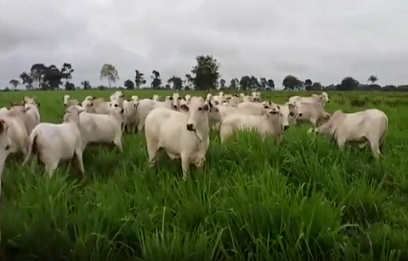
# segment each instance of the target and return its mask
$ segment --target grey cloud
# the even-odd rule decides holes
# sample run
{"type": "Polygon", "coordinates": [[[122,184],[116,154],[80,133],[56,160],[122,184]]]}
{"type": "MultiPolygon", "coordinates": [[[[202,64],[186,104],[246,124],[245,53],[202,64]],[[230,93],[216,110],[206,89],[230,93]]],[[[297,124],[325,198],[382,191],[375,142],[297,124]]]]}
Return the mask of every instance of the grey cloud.
{"type": "Polygon", "coordinates": [[[403,84],[408,82],[404,68],[408,67],[408,52],[406,48],[408,33],[403,28],[408,10],[408,3],[397,0],[379,0],[363,1],[347,0],[339,1],[313,0],[300,2],[293,0],[280,1],[254,0],[233,1],[197,0],[92,0],[61,2],[50,0],[38,0],[34,2],[0,0],[0,34],[3,38],[0,42],[0,87],[7,85],[9,80],[16,77],[23,71],[28,70],[33,63],[40,62],[61,66],[63,62],[70,62],[75,68],[74,81],[90,80],[93,85],[106,84],[99,79],[99,71],[103,63],[111,63],[118,68],[121,84],[128,78],[133,79],[135,69],[142,70],[148,79],[153,68],[159,70],[164,79],[172,75],[183,76],[191,70],[197,55],[207,54],[214,55],[221,64],[221,75],[227,80],[244,75],[272,78],[279,87],[285,75],[292,74],[303,80],[308,78],[326,85],[340,82],[343,77],[352,76],[364,83],[370,74],[378,75],[380,84],[403,84]],[[15,15],[17,9],[20,15],[15,15]]]}

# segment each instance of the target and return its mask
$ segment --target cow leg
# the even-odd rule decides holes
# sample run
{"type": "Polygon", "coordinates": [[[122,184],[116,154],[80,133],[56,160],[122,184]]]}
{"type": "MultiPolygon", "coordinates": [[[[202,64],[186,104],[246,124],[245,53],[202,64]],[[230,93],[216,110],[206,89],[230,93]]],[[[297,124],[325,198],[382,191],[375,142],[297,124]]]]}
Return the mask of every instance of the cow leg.
{"type": "Polygon", "coordinates": [[[116,135],[114,139],[113,143],[119,148],[120,152],[123,152],[122,139],[122,135],[116,135]]]}
{"type": "Polygon", "coordinates": [[[75,155],[78,163],[77,163],[81,173],[81,179],[85,178],[84,177],[85,170],[84,169],[83,158],[83,154],[81,149],[79,148],[77,148],[75,152],[75,155]]]}
{"type": "Polygon", "coordinates": [[[148,142],[147,143],[147,147],[149,167],[152,168],[155,164],[156,163],[159,149],[156,143],[148,142]]]}
{"type": "Polygon", "coordinates": [[[317,127],[317,119],[313,118],[310,119],[311,124],[315,127],[317,127]]]}
{"type": "Polygon", "coordinates": [[[185,155],[181,155],[182,170],[183,180],[186,181],[188,176],[189,170],[190,160],[189,162],[189,157],[185,155]]]}
{"type": "Polygon", "coordinates": [[[371,139],[370,142],[370,146],[373,154],[375,158],[379,158],[381,155],[381,153],[379,147],[379,142],[376,140],[371,139]]]}
{"type": "Polygon", "coordinates": [[[138,131],[141,132],[143,130],[144,126],[144,120],[140,119],[138,125],[138,131]]]}
{"type": "Polygon", "coordinates": [[[343,149],[345,144],[346,140],[342,138],[337,138],[337,144],[339,148],[339,149],[343,149]]]}

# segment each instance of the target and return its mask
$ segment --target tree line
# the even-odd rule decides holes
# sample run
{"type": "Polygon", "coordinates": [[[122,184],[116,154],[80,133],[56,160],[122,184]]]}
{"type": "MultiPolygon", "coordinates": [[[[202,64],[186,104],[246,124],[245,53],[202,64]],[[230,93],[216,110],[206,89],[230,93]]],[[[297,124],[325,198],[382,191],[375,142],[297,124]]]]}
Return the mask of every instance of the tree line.
{"type": "MultiPolygon", "coordinates": [[[[123,87],[130,90],[135,89],[139,89],[147,84],[147,78],[150,78],[150,88],[154,89],[195,90],[211,90],[215,89],[226,90],[275,90],[275,81],[268,77],[262,77],[258,78],[252,75],[245,75],[238,78],[233,78],[228,81],[221,76],[220,71],[220,64],[213,56],[207,55],[196,56],[196,63],[192,68],[190,72],[183,77],[173,75],[168,80],[163,81],[158,70],[153,70],[149,77],[139,70],[135,69],[135,74],[133,79],[128,79],[123,82],[123,87]]],[[[20,85],[24,85],[27,90],[57,90],[61,89],[70,90],[74,90],[78,88],[71,82],[74,71],[73,66],[69,63],[65,63],[59,68],[53,64],[48,66],[41,63],[37,63],[32,65],[28,72],[22,72],[18,79],[13,79],[9,82],[14,90],[20,85]]],[[[284,79],[282,83],[284,90],[302,90],[315,91],[326,90],[351,91],[355,90],[378,91],[408,91],[408,85],[404,85],[396,86],[392,85],[382,86],[376,84],[378,77],[373,75],[369,76],[366,84],[360,84],[357,80],[352,77],[346,77],[338,84],[332,84],[328,86],[324,86],[319,82],[314,82],[310,79],[302,80],[292,75],[287,75],[284,79]]],[[[117,83],[119,80],[119,75],[115,66],[111,64],[104,64],[100,71],[100,78],[107,80],[108,86],[99,86],[93,87],[88,80],[84,80],[80,83],[83,89],[90,89],[94,88],[101,89],[112,88],[112,83],[117,83]]]]}

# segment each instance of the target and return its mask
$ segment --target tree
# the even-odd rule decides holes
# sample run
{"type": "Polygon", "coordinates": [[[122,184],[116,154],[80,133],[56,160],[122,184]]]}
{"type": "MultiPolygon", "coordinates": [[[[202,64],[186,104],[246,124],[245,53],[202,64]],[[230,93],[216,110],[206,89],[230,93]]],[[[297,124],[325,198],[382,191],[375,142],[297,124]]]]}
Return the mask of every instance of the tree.
{"type": "Polygon", "coordinates": [[[135,86],[135,83],[131,80],[129,79],[124,82],[124,87],[129,90],[133,90],[135,86]]]}
{"type": "Polygon", "coordinates": [[[239,81],[237,78],[233,78],[235,79],[231,79],[229,88],[232,90],[236,90],[238,89],[239,81]]]}
{"type": "Polygon", "coordinates": [[[226,80],[224,79],[220,79],[220,87],[221,89],[225,89],[226,85],[226,80]]]}
{"type": "Polygon", "coordinates": [[[197,64],[193,68],[191,73],[196,76],[192,78],[193,80],[194,86],[196,90],[204,90],[213,89],[217,84],[220,75],[218,71],[220,67],[218,61],[212,56],[208,55],[196,56],[197,64]]]}
{"type": "Polygon", "coordinates": [[[260,80],[261,89],[264,90],[266,90],[267,86],[267,81],[265,77],[261,77],[260,80]]]}
{"type": "Polygon", "coordinates": [[[294,76],[290,75],[289,75],[285,77],[282,83],[283,87],[284,85],[284,90],[288,90],[301,89],[302,85],[302,83],[299,79],[294,76]]]}
{"type": "Polygon", "coordinates": [[[65,86],[72,78],[72,74],[74,71],[71,64],[69,63],[64,63],[61,69],[62,79],[65,79],[65,86]]]}
{"type": "Polygon", "coordinates": [[[108,87],[111,88],[111,83],[113,82],[115,83],[119,78],[117,69],[113,65],[109,64],[104,64],[100,72],[100,78],[103,79],[105,78],[108,79],[108,87]]]}
{"type": "Polygon", "coordinates": [[[34,80],[31,75],[25,72],[24,72],[19,76],[22,81],[23,82],[21,83],[26,85],[26,89],[31,90],[32,88],[32,84],[34,80]]]}
{"type": "Polygon", "coordinates": [[[190,90],[192,88],[194,84],[194,80],[192,76],[189,74],[187,74],[185,75],[187,87],[189,87],[190,90]]]}
{"type": "Polygon", "coordinates": [[[242,76],[239,82],[240,88],[240,89],[245,91],[245,90],[249,89],[251,85],[250,86],[251,82],[251,78],[248,76],[242,76]]]}
{"type": "Polygon", "coordinates": [[[369,76],[369,77],[367,81],[371,82],[373,84],[378,81],[378,77],[377,77],[373,75],[369,76]]]}
{"type": "MultiPolygon", "coordinates": [[[[59,88],[62,83],[62,79],[65,77],[61,70],[60,70],[54,65],[50,65],[43,70],[43,82],[41,88],[44,90],[52,89],[51,90],[59,89],[59,88]]],[[[65,89],[69,89],[71,88],[67,88],[68,81],[65,85],[65,89]]]]}
{"type": "Polygon", "coordinates": [[[173,88],[173,89],[177,90],[181,90],[183,88],[182,83],[183,85],[183,82],[181,78],[173,75],[170,79],[167,80],[168,84],[171,84],[172,82],[173,88]]]}
{"type": "Polygon", "coordinates": [[[83,81],[82,80],[81,85],[82,85],[84,90],[88,90],[93,88],[92,87],[89,81],[87,80],[83,81]]]}
{"type": "Polygon", "coordinates": [[[319,91],[323,89],[323,87],[320,82],[314,82],[311,87],[310,90],[315,91],[319,91]]]}
{"type": "Polygon", "coordinates": [[[44,64],[40,63],[36,64],[33,64],[30,69],[30,75],[33,80],[33,82],[36,82],[37,84],[37,88],[39,89],[42,87],[43,79],[45,71],[47,68],[44,64]]]}
{"type": "Polygon", "coordinates": [[[338,87],[337,89],[340,91],[349,91],[356,90],[358,88],[359,84],[359,82],[353,78],[351,77],[347,77],[343,79],[341,83],[338,87]]]}
{"type": "Polygon", "coordinates": [[[306,79],[304,85],[305,83],[305,89],[307,90],[311,90],[313,82],[309,79],[306,79]]]}
{"type": "Polygon", "coordinates": [[[140,88],[141,84],[146,84],[146,80],[144,78],[144,74],[138,70],[135,70],[135,84],[138,90],[140,88]]]}
{"type": "Polygon", "coordinates": [[[255,76],[251,76],[250,79],[250,88],[253,89],[259,89],[261,86],[258,80],[255,76]]]}
{"type": "Polygon", "coordinates": [[[162,83],[160,76],[160,74],[157,70],[153,70],[152,73],[152,77],[151,75],[152,80],[151,87],[154,89],[159,89],[162,83]]]}
{"type": "Polygon", "coordinates": [[[17,87],[20,83],[18,80],[15,79],[13,79],[9,82],[13,87],[15,91],[17,87]]]}
{"type": "Polygon", "coordinates": [[[272,79],[268,79],[267,82],[267,84],[270,90],[274,90],[275,86],[274,81],[272,79]]]}

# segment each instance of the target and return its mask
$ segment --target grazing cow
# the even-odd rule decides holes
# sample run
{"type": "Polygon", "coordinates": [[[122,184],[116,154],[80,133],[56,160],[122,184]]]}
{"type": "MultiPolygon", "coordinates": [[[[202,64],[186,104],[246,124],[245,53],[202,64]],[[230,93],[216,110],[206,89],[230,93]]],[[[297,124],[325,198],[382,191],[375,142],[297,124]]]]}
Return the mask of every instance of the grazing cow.
{"type": "Polygon", "coordinates": [[[315,102],[314,103],[304,102],[299,103],[301,104],[302,115],[299,115],[296,120],[296,124],[297,123],[309,122],[315,127],[322,124],[321,123],[330,119],[330,114],[324,110],[323,106],[319,103],[315,102]]]}
{"type": "Polygon", "coordinates": [[[99,114],[83,112],[79,115],[80,129],[82,138],[83,150],[85,147],[88,143],[107,143],[109,144],[113,142],[119,149],[121,151],[123,151],[122,142],[122,133],[121,124],[123,119],[124,109],[118,106],[116,107],[112,107],[109,114],[99,114]]]}
{"type": "MultiPolygon", "coordinates": [[[[358,145],[359,148],[364,148],[369,143],[374,156],[378,158],[381,154],[380,147],[384,139],[388,129],[388,117],[384,112],[377,109],[368,109],[366,110],[354,113],[345,113],[340,110],[335,111],[329,121],[313,130],[317,133],[331,136],[336,141],[339,148],[343,148],[346,142],[352,144],[358,145]]],[[[313,129],[309,129],[308,132],[312,132],[313,129]]]]}
{"type": "Polygon", "coordinates": [[[46,123],[41,123],[34,128],[29,137],[28,153],[27,153],[26,158],[22,165],[25,165],[28,161],[32,153],[37,153],[38,157],[45,165],[46,170],[51,178],[61,160],[70,160],[75,156],[78,162],[82,177],[83,177],[85,173],[83,163],[83,148],[81,136],[79,128],[79,114],[82,112],[75,106],[71,106],[65,111],[67,112],[64,116],[64,122],[60,124],[46,123]]]}
{"type": "Polygon", "coordinates": [[[324,107],[326,103],[329,103],[330,101],[327,93],[325,92],[323,92],[319,95],[314,94],[310,97],[293,96],[289,98],[289,102],[299,101],[303,103],[307,102],[312,103],[319,103],[324,107]]]}
{"type": "Polygon", "coordinates": [[[244,102],[238,104],[237,107],[239,109],[244,113],[254,115],[262,115],[265,113],[265,109],[272,109],[276,107],[276,104],[268,101],[268,102],[259,103],[251,102],[244,101],[244,102]]]}
{"type": "Polygon", "coordinates": [[[260,115],[237,114],[232,114],[228,116],[221,121],[220,136],[221,142],[223,142],[228,138],[233,135],[234,132],[238,130],[247,130],[251,129],[255,130],[264,137],[267,135],[271,135],[276,137],[278,144],[282,139],[283,135],[283,131],[287,129],[289,126],[287,122],[285,124],[282,114],[281,114],[279,106],[276,106],[271,109],[266,110],[266,114],[259,116],[260,115]]]}
{"type": "Polygon", "coordinates": [[[211,106],[207,105],[202,97],[192,97],[188,105],[182,105],[182,109],[186,112],[180,112],[163,108],[157,108],[150,112],[145,121],[145,134],[150,167],[154,166],[157,159],[159,149],[163,148],[167,153],[171,159],[181,158],[182,165],[183,179],[186,181],[190,163],[201,169],[205,161],[205,157],[209,146],[209,131],[208,112],[211,106]]]}

